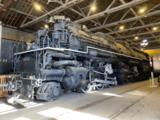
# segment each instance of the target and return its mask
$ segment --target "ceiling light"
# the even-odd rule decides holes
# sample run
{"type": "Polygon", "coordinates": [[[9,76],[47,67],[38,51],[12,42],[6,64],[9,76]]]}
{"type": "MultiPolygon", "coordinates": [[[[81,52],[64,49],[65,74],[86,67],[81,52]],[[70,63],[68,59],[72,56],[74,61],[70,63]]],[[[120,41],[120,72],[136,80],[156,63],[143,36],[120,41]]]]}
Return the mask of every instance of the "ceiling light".
{"type": "Polygon", "coordinates": [[[44,26],[47,30],[49,27],[46,23],[44,26]]]}
{"type": "Polygon", "coordinates": [[[144,11],[144,9],[141,9],[140,12],[143,13],[144,11]]]}
{"type": "Polygon", "coordinates": [[[142,42],[144,43],[148,41],[149,40],[144,39],[142,42]]]}
{"type": "Polygon", "coordinates": [[[141,43],[141,46],[144,46],[145,43],[141,43]]]}
{"type": "Polygon", "coordinates": [[[94,6],[92,6],[91,9],[93,11],[97,8],[94,6]]]}
{"type": "Polygon", "coordinates": [[[36,6],[37,9],[40,9],[40,6],[36,6]]]}
{"type": "Polygon", "coordinates": [[[137,35],[135,38],[136,40],[140,38],[138,37],[137,35]]]}
{"type": "Polygon", "coordinates": [[[146,42],[145,45],[146,47],[148,44],[148,42],[146,42]]]}
{"type": "Polygon", "coordinates": [[[140,14],[144,13],[147,9],[148,8],[144,7],[140,9],[139,10],[139,14],[140,14]]]}
{"type": "Polygon", "coordinates": [[[34,7],[38,10],[42,9],[41,8],[41,7],[38,3],[34,3],[34,7]]]}
{"type": "Polygon", "coordinates": [[[120,26],[119,29],[122,30],[124,29],[124,26],[120,26]]]}
{"type": "Polygon", "coordinates": [[[151,28],[154,30],[152,31],[155,31],[159,28],[156,27],[151,28]]]}
{"type": "Polygon", "coordinates": [[[145,46],[149,45],[148,44],[147,40],[143,40],[141,44],[141,46],[145,47],[145,46]]]}
{"type": "Polygon", "coordinates": [[[40,9],[40,6],[38,5],[36,5],[36,9],[40,9]]]}

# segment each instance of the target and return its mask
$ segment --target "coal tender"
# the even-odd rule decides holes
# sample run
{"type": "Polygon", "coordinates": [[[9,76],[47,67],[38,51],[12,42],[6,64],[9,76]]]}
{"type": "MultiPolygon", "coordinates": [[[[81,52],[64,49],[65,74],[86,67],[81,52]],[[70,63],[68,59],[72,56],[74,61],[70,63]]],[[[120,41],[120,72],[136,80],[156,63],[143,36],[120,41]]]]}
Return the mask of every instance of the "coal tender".
{"type": "Polygon", "coordinates": [[[103,33],[99,32],[94,34],[88,31],[86,27],[75,23],[70,21],[70,19],[63,16],[55,16],[50,18],[50,22],[52,22],[49,29],[41,28],[37,33],[38,38],[30,43],[25,43],[16,47],[22,47],[23,51],[17,51],[14,55],[14,74],[8,78],[6,83],[1,85],[4,91],[13,91],[12,97],[8,99],[8,102],[12,104],[19,103],[24,105],[24,102],[18,100],[26,98],[40,100],[51,101],[56,99],[65,91],[73,91],[81,93],[82,92],[84,93],[93,90],[101,90],[106,87],[110,87],[115,86],[119,83],[119,84],[123,84],[136,79],[141,80],[148,78],[150,70],[149,63],[149,55],[141,51],[136,48],[131,48],[127,43],[123,41],[119,41],[115,42],[113,38],[103,33]]]}

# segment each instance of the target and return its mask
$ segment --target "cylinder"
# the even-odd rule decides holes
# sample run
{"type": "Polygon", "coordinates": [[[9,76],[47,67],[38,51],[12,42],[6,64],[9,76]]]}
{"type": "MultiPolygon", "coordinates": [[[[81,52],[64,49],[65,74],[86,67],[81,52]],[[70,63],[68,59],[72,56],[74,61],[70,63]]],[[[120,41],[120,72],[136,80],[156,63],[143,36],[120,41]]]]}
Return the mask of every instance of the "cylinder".
{"type": "Polygon", "coordinates": [[[79,79],[75,79],[73,76],[69,77],[70,76],[66,76],[63,78],[63,82],[61,83],[63,83],[63,87],[68,90],[75,89],[79,84],[79,79]]]}
{"type": "Polygon", "coordinates": [[[47,76],[57,76],[64,75],[65,74],[63,70],[44,70],[43,73],[44,74],[47,76]]]}
{"type": "Polygon", "coordinates": [[[99,57],[112,58],[117,58],[117,56],[109,53],[98,52],[93,50],[94,51],[89,51],[89,55],[96,56],[94,57],[99,57]]]}
{"type": "Polygon", "coordinates": [[[55,67],[64,66],[75,66],[76,67],[80,64],[76,61],[71,61],[65,60],[67,61],[62,61],[56,62],[52,65],[55,67]]]}
{"type": "Polygon", "coordinates": [[[67,59],[71,59],[71,55],[66,55],[62,53],[53,53],[51,54],[50,54],[47,56],[48,58],[53,57],[63,58],[67,59]]]}

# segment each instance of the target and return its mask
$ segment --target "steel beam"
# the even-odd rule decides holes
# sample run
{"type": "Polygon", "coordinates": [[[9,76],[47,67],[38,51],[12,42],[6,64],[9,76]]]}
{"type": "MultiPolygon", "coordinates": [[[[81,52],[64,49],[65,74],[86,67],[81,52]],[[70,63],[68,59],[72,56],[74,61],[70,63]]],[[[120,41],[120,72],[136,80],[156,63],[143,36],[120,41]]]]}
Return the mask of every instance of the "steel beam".
{"type": "MultiPolygon", "coordinates": [[[[25,17],[20,24],[20,26],[23,25],[26,22],[29,16],[33,11],[35,9],[35,6],[34,5],[30,8],[28,12],[29,15],[26,15],[25,17]]],[[[37,0],[38,3],[40,0],[37,0]]],[[[34,4],[34,3],[33,3],[34,4]]]]}
{"type": "Polygon", "coordinates": [[[66,3],[70,0],[66,0],[65,3],[66,3]]]}
{"type": "MultiPolygon", "coordinates": [[[[34,19],[37,18],[37,17],[24,12],[17,10],[13,8],[11,8],[9,9],[20,14],[26,15],[30,17],[32,18],[30,19],[34,19]]],[[[74,9],[73,8],[69,8],[71,11],[85,18],[87,16],[85,16],[74,9]]],[[[55,1],[58,3],[62,5],[63,5],[65,4],[59,1],[55,1]]],[[[91,20],[92,22],[98,24],[96,25],[101,25],[93,20],[91,20]]],[[[112,32],[113,31],[107,28],[104,29],[106,29],[112,32]]],[[[3,4],[0,4],[0,6],[3,6],[3,4]]],[[[41,1],[41,2],[45,3],[42,1],[41,1]]]]}
{"type": "MultiPolygon", "coordinates": [[[[98,0],[94,0],[91,4],[92,5],[94,5],[97,1],[98,0]]],[[[89,9],[89,11],[87,15],[88,16],[90,16],[91,12],[91,9],[89,9]]]]}
{"type": "Polygon", "coordinates": [[[103,23],[103,25],[105,25],[110,15],[111,14],[108,14],[103,23]]]}
{"type": "Polygon", "coordinates": [[[120,20],[123,20],[129,12],[131,10],[129,9],[128,8],[127,13],[126,11],[120,20]]]}
{"type": "Polygon", "coordinates": [[[114,31],[116,32],[110,32],[106,34],[110,34],[108,35],[120,33],[131,31],[140,29],[145,28],[151,27],[155,26],[160,25],[160,22],[156,22],[158,23],[152,23],[147,25],[141,26],[136,27],[122,30],[114,31]]]}
{"type": "MultiPolygon", "coordinates": [[[[153,41],[148,40],[148,44],[149,43],[159,42],[156,40],[151,40],[153,41]]],[[[139,44],[139,45],[143,42],[137,42],[135,43],[133,44],[139,44]]]]}
{"type": "MultiPolygon", "coordinates": [[[[123,15],[120,20],[123,20],[126,16],[130,10],[130,9],[126,11],[123,15]]],[[[119,25],[117,25],[114,29],[114,31],[116,31],[119,25]]],[[[115,16],[116,16],[116,15],[115,14],[115,16]]],[[[125,33],[124,32],[124,34],[125,34],[125,33]]]]}
{"type": "Polygon", "coordinates": [[[117,0],[113,0],[109,6],[108,6],[106,10],[109,10],[117,0]]]}
{"type": "Polygon", "coordinates": [[[97,27],[89,29],[90,31],[94,31],[100,29],[108,27],[110,27],[114,26],[118,24],[121,24],[133,21],[138,20],[142,18],[143,18],[155,15],[160,14],[160,10],[146,14],[141,15],[136,17],[129,18],[124,20],[111,23],[97,27]]]}
{"type": "MultiPolygon", "coordinates": [[[[72,8],[69,8],[71,11],[75,13],[84,18],[87,16],[84,15],[72,8]]],[[[93,20],[89,20],[92,22],[100,26],[100,25],[102,25],[97,22],[93,20]]],[[[112,6],[114,2],[113,2],[106,8],[108,9],[112,6]]],[[[65,3],[59,2],[61,1],[55,1],[58,3],[62,5],[65,3]]],[[[108,28],[104,28],[107,30],[111,32],[114,32],[108,28]]],[[[122,36],[120,35],[116,34],[119,36],[122,36]]],[[[109,13],[108,16],[107,18],[109,17],[109,13]]],[[[113,0],[115,1],[117,0],[113,0]]],[[[106,22],[105,20],[104,22],[106,22]]],[[[41,2],[42,2],[42,1],[41,0],[41,2]]],[[[111,35],[111,37],[112,37],[112,36],[111,35]]],[[[107,19],[106,19],[106,20],[107,20],[107,19]]]]}
{"type": "Polygon", "coordinates": [[[83,12],[79,6],[80,5],[76,5],[79,10],[81,13],[82,14],[85,16],[84,12],[83,12]]]}
{"type": "MultiPolygon", "coordinates": [[[[133,8],[129,7],[131,8],[129,8],[133,14],[137,17],[138,15],[133,8]]],[[[150,28],[149,30],[146,26],[146,30],[149,31],[152,36],[158,41],[159,41],[155,36],[155,35],[151,33],[150,28]]],[[[144,27],[145,25],[145,24],[140,18],[139,21],[144,27]]],[[[127,3],[123,0],[120,0],[122,4],[126,4],[127,3]]],[[[153,8],[152,7],[152,9],[153,9],[153,8]]]]}
{"type": "MultiPolygon", "coordinates": [[[[71,11],[75,13],[84,18],[87,16],[84,15],[72,8],[69,8],[71,11]]],[[[89,20],[92,22],[100,26],[100,25],[102,25],[97,22],[93,20],[89,20]]],[[[59,1],[55,1],[58,3],[62,5],[65,4],[59,1]]],[[[104,28],[107,30],[111,32],[113,31],[107,28],[104,28]]],[[[41,0],[41,2],[42,2],[42,1],[41,0]]],[[[112,36],[111,35],[111,37],[112,37],[112,36]]]]}
{"type": "Polygon", "coordinates": [[[148,13],[156,8],[160,6],[160,4],[157,5],[147,11],[146,13],[148,13]]]}
{"type": "Polygon", "coordinates": [[[121,5],[117,7],[110,9],[108,9],[99,13],[93,15],[80,19],[74,22],[79,23],[80,23],[84,22],[88,20],[92,20],[93,19],[102,17],[106,15],[106,14],[110,14],[124,9],[129,7],[137,5],[147,1],[149,0],[135,0],[130,2],[125,4],[126,5],[121,5]]]}
{"type": "MultiPolygon", "coordinates": [[[[134,34],[125,36],[123,36],[123,38],[132,37],[139,35],[139,36],[142,35],[146,35],[147,34],[160,32],[160,30],[155,31],[147,32],[146,32],[134,34]]],[[[116,39],[118,39],[117,37],[116,39]]]]}
{"type": "MultiPolygon", "coordinates": [[[[142,39],[143,38],[139,39],[136,40],[134,39],[130,41],[137,42],[138,42],[144,39],[150,39],[155,38],[153,36],[151,37],[146,37],[142,39]]],[[[159,35],[157,36],[156,37],[156,38],[160,38],[160,35],[159,35]]]]}
{"type": "Polygon", "coordinates": [[[0,7],[0,12],[4,10],[5,9],[10,8],[13,3],[13,0],[9,0],[1,9],[0,7]]]}
{"type": "Polygon", "coordinates": [[[157,47],[146,47],[144,50],[157,49],[159,49],[160,47],[160,46],[155,46],[157,47]]]}
{"type": "MultiPolygon", "coordinates": [[[[30,15],[27,13],[17,10],[13,8],[10,8],[10,10],[24,15],[27,15],[33,18],[38,18],[36,16],[30,15]]],[[[4,5],[5,4],[0,4],[0,7],[3,7],[4,5]]]]}
{"type": "Polygon", "coordinates": [[[34,24],[47,18],[48,16],[49,14],[49,16],[60,12],[70,7],[71,7],[76,4],[85,0],[73,0],[69,2],[68,2],[65,4],[61,5],[61,6],[56,8],[45,14],[27,23],[19,27],[24,28],[34,24]]]}
{"type": "MultiPolygon", "coordinates": [[[[47,6],[51,8],[51,9],[55,9],[55,7],[46,3],[45,1],[40,0],[39,2],[42,4],[47,6]]],[[[72,14],[68,14],[66,10],[65,12],[62,13],[70,17],[75,17],[70,15],[72,14]]],[[[65,4],[59,1],[56,1],[58,4],[62,5],[65,4]]],[[[81,14],[81,13],[80,12],[80,14],[81,14]]]]}

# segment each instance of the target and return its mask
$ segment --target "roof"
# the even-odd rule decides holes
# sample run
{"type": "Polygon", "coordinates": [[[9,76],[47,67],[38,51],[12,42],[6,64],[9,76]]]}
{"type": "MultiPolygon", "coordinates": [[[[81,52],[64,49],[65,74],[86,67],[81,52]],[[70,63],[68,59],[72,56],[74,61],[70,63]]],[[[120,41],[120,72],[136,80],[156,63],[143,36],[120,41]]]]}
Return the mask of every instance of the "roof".
{"type": "Polygon", "coordinates": [[[73,21],[81,24],[85,24],[90,31],[95,32],[101,32],[106,33],[112,36],[117,40],[123,40],[130,43],[140,47],[140,44],[143,39],[148,39],[149,44],[146,48],[160,47],[160,41],[159,37],[160,27],[159,28],[160,23],[160,0],[53,0],[54,2],[47,4],[48,0],[1,0],[0,5],[0,19],[5,27],[6,26],[11,27],[25,31],[35,32],[46,24],[48,19],[52,15],[63,15],[70,18],[73,21]],[[35,3],[40,4],[44,9],[39,11],[35,9],[35,3]],[[93,4],[96,6],[96,10],[92,12],[90,8],[93,4]],[[140,14],[139,11],[142,7],[145,12],[140,14]],[[124,30],[119,30],[119,26],[124,26],[124,30]],[[155,31],[152,30],[153,27],[157,27],[158,29],[155,31]],[[139,39],[135,40],[135,36],[139,36],[139,39]],[[44,11],[47,11],[51,14],[48,14],[44,11]]]}

